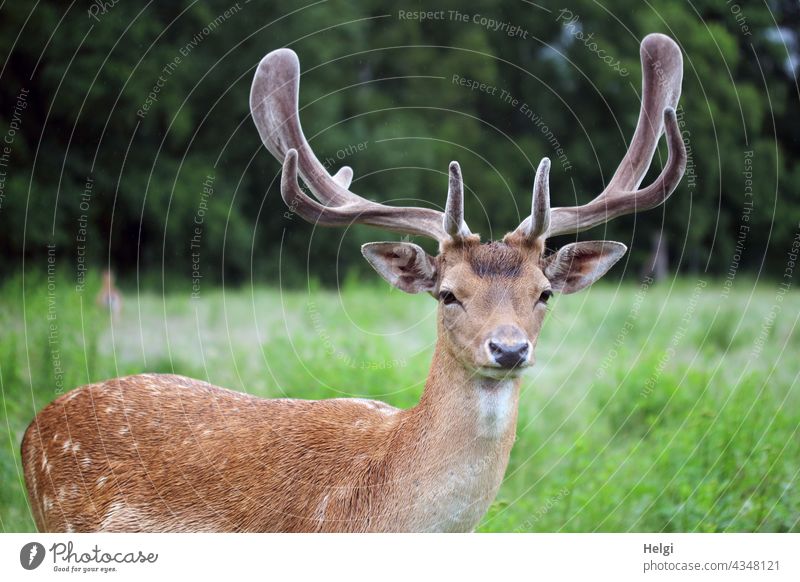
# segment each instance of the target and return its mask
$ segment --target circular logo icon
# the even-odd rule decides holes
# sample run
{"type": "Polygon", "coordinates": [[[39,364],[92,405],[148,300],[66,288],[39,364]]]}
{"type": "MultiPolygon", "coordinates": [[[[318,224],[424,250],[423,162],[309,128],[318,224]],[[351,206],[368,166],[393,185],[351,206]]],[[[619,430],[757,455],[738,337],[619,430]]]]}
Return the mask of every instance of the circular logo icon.
{"type": "Polygon", "coordinates": [[[37,542],[29,542],[23,546],[20,552],[20,562],[23,568],[27,570],[33,570],[40,566],[45,557],[45,549],[43,545],[37,542]]]}

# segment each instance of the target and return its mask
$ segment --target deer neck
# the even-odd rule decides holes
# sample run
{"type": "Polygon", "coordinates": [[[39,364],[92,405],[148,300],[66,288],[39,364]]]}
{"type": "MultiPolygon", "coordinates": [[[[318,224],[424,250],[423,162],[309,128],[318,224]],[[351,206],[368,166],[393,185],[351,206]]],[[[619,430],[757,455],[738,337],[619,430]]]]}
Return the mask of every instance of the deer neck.
{"type": "Polygon", "coordinates": [[[474,528],[494,498],[504,475],[515,436],[519,390],[519,379],[496,380],[480,377],[469,371],[439,341],[435,351],[429,376],[420,403],[406,412],[398,435],[404,444],[404,495],[408,495],[410,529],[420,531],[468,531],[474,528]]]}
{"type": "Polygon", "coordinates": [[[420,403],[411,412],[426,421],[420,439],[449,443],[448,447],[465,450],[492,448],[513,437],[515,431],[519,390],[519,379],[493,379],[480,376],[465,368],[441,341],[436,346],[430,371],[420,403]]]}

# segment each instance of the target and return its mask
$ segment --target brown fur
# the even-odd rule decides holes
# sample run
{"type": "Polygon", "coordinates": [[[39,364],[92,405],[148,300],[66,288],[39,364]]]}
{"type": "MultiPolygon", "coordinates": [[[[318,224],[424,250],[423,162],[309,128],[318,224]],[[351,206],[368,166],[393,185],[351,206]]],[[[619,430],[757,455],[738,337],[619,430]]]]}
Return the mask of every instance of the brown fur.
{"type": "Polygon", "coordinates": [[[50,403],[34,420],[23,438],[22,453],[26,482],[37,527],[44,531],[469,531],[475,527],[493,499],[502,480],[514,439],[519,391],[518,370],[496,379],[485,374],[484,345],[487,334],[514,328],[535,343],[545,311],[536,300],[546,282],[539,265],[540,249],[499,243],[482,245],[475,238],[445,247],[436,262],[436,286],[449,285],[465,305],[439,307],[439,338],[422,398],[416,407],[402,411],[379,402],[344,399],[316,401],[261,399],[179,376],[146,374],[115,379],[79,388],[50,403]]]}
{"type": "Polygon", "coordinates": [[[479,277],[490,277],[495,276],[511,278],[519,277],[522,273],[522,268],[525,261],[525,257],[519,248],[509,245],[504,242],[492,242],[487,244],[475,246],[469,256],[470,266],[479,277]]]}

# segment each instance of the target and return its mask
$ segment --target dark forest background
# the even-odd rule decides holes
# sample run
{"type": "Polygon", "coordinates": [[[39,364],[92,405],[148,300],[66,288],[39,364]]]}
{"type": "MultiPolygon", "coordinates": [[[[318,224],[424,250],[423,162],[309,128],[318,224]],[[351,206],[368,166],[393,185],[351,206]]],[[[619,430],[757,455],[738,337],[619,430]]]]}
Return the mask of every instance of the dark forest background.
{"type": "MultiPolygon", "coordinates": [[[[580,235],[620,240],[632,247],[625,274],[639,276],[662,232],[671,270],[726,276],[733,266],[779,278],[800,222],[800,97],[798,86],[800,6],[796,0],[730,2],[713,0],[654,2],[571,0],[564,2],[345,2],[129,2],[6,2],[1,9],[0,135],[8,146],[0,190],[0,272],[46,267],[48,245],[55,245],[59,268],[75,274],[80,254],[93,270],[109,263],[123,279],[157,273],[184,285],[193,270],[191,242],[195,217],[202,214],[201,263],[204,280],[231,283],[251,279],[276,285],[279,259],[283,284],[299,283],[310,276],[327,283],[368,270],[357,249],[362,242],[393,236],[364,227],[344,231],[318,228],[286,217],[278,189],[279,164],[263,149],[248,111],[248,94],[255,66],[268,51],[288,45],[299,54],[303,71],[300,98],[304,128],[320,160],[332,160],[331,171],[346,163],[355,168],[354,190],[370,199],[437,206],[445,202],[447,162],[460,160],[467,188],[467,218],[472,230],[492,239],[515,227],[527,210],[534,169],[542,155],[552,157],[551,188],[555,206],[585,202],[600,191],[621,160],[637,119],[640,84],[639,41],[649,32],[663,32],[675,38],[684,51],[685,70],[681,111],[684,134],[691,151],[690,172],[665,206],[580,235]],[[498,88],[494,95],[453,83],[454,74],[498,88]],[[441,10],[443,18],[422,21],[406,12],[441,10]],[[753,183],[752,212],[746,209],[748,171],[753,183]],[[502,89],[521,102],[516,108],[499,97],[502,89]],[[520,109],[523,102],[539,117],[540,126],[520,109]],[[214,193],[202,196],[210,175],[214,193]],[[147,101],[162,76],[156,101],[147,101]],[[562,161],[553,149],[556,140],[564,152],[562,161]]],[[[649,177],[656,175],[667,156],[663,142],[649,177]]]]}

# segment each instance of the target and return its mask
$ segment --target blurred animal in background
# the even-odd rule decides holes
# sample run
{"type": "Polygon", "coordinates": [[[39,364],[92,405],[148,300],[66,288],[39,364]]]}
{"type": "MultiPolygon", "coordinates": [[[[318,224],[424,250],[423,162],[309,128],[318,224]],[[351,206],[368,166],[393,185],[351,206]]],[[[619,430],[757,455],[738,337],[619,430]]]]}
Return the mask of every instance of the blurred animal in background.
{"type": "Polygon", "coordinates": [[[116,287],[113,273],[109,268],[103,271],[101,288],[96,298],[97,305],[104,310],[108,310],[112,316],[119,316],[122,308],[122,296],[120,292],[116,287]]]}

